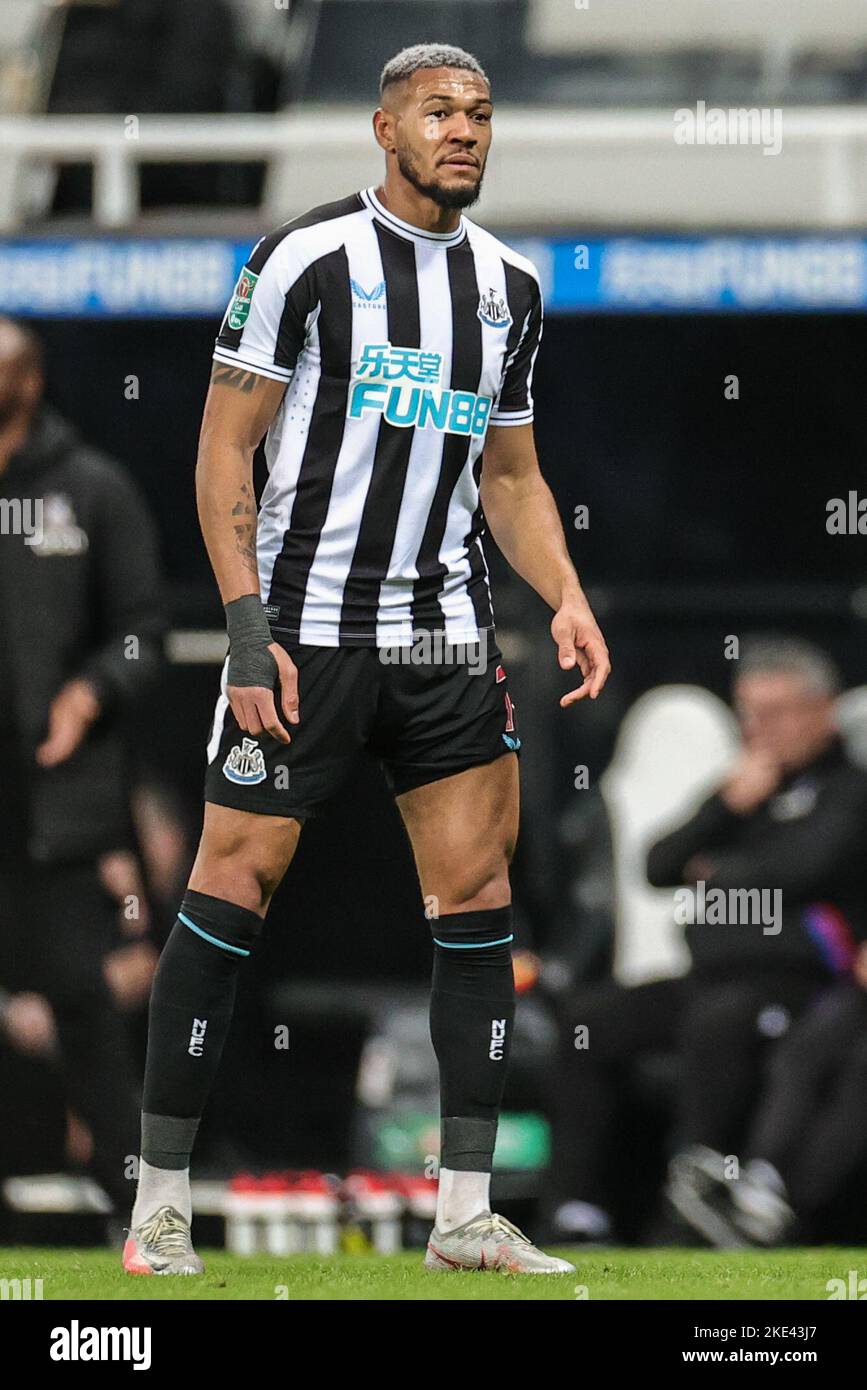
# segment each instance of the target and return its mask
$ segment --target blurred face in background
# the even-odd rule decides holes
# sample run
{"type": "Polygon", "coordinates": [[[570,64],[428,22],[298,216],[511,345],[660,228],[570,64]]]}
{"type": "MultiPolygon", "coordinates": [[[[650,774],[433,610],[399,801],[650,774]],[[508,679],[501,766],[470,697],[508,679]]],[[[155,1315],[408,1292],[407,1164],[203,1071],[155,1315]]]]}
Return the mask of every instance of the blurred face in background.
{"type": "Polygon", "coordinates": [[[479,195],[491,138],[492,107],[487,83],[475,73],[455,68],[422,69],[406,81],[386,90],[381,110],[383,119],[377,130],[382,144],[393,145],[401,174],[415,188],[443,208],[462,208],[472,205],[479,195]]]}
{"type": "Polygon", "coordinates": [[[751,672],[738,678],[734,690],[734,705],[747,747],[767,754],[786,771],[795,770],[813,761],[833,739],[836,731],[834,697],[826,693],[819,693],[800,672],[751,672]]]}
{"type": "Polygon", "coordinates": [[[43,385],[41,372],[36,364],[29,344],[12,321],[0,319],[0,436],[12,429],[27,423],[42,394],[43,385]]]}

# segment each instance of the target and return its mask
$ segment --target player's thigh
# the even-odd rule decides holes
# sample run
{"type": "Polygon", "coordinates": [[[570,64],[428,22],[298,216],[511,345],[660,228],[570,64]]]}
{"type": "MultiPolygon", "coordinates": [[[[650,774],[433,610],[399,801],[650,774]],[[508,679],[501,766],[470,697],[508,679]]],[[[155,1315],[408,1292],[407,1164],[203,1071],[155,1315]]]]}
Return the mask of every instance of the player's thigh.
{"type": "Polygon", "coordinates": [[[518,763],[515,753],[507,753],[493,761],[410,790],[396,799],[411,841],[423,894],[439,899],[439,911],[455,911],[469,905],[480,908],[501,906],[508,902],[508,867],[517,841],[519,812],[519,786],[518,763]]]}
{"type": "Polygon", "coordinates": [[[202,835],[189,882],[189,888],[263,913],[292,861],[300,838],[301,822],[294,818],[248,812],[206,802],[202,835]]]}

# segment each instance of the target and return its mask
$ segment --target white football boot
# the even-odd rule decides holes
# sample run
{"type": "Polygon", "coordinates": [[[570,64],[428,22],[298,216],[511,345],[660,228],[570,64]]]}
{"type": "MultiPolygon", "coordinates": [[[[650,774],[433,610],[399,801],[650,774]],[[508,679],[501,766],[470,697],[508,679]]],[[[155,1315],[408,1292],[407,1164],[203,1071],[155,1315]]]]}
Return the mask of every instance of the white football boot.
{"type": "Polygon", "coordinates": [[[433,1270],[496,1270],[528,1274],[566,1274],[575,1272],[575,1267],[568,1261],[544,1254],[514,1225],[500,1216],[486,1210],[450,1232],[441,1232],[435,1227],[430,1236],[424,1263],[426,1268],[433,1270]]]}
{"type": "Polygon", "coordinates": [[[189,1223],[173,1206],[165,1205],[157,1210],[151,1217],[130,1232],[123,1251],[123,1268],[128,1273],[138,1275],[191,1275],[204,1273],[204,1264],[193,1248],[189,1223]]]}

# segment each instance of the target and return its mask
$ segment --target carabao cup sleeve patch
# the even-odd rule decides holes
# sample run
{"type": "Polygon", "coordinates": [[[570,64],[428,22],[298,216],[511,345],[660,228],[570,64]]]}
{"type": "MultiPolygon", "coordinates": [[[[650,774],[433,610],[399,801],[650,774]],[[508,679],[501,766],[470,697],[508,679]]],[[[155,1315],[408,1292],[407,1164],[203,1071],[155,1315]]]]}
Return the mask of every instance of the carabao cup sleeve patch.
{"type": "Polygon", "coordinates": [[[241,272],[235,288],[234,295],[228,310],[228,326],[232,329],[237,330],[242,329],[249,315],[253,291],[259,277],[245,266],[241,272]]]}

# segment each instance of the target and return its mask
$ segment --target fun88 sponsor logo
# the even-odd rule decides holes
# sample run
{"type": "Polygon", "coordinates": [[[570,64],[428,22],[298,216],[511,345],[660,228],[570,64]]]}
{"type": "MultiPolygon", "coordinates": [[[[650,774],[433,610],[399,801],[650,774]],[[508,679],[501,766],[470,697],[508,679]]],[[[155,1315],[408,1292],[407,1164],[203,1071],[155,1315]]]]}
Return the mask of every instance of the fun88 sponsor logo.
{"type": "Polygon", "coordinates": [[[364,345],[349,395],[348,418],[361,418],[366,410],[381,413],[387,422],[398,427],[428,427],[439,431],[460,435],[485,436],[493,397],[443,388],[441,384],[443,370],[442,355],[417,348],[394,346],[387,342],[364,345]]]}

